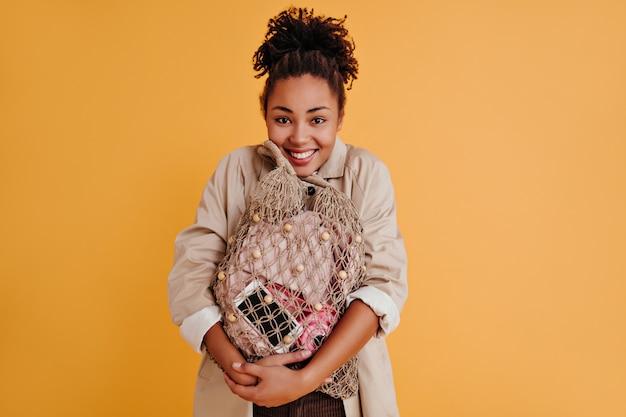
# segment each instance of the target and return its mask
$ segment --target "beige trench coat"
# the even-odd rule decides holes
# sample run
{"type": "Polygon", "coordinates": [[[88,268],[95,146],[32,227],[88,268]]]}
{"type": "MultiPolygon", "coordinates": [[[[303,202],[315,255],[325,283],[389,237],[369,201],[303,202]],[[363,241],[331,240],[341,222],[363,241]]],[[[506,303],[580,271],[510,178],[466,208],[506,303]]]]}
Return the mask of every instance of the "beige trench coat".
{"type": "MultiPolygon", "coordinates": [[[[194,224],[182,231],[177,237],[174,263],[168,283],[171,316],[175,324],[181,325],[186,318],[203,309],[217,305],[209,288],[215,276],[216,266],[224,256],[227,237],[233,234],[246,203],[246,198],[255,188],[260,178],[274,167],[272,161],[258,154],[254,145],[233,151],[222,159],[204,190],[194,224]]],[[[386,295],[389,300],[395,315],[399,315],[407,296],[406,267],[407,263],[403,240],[397,226],[394,192],[389,173],[385,165],[368,151],[345,144],[338,138],[328,161],[319,169],[318,174],[351,198],[360,214],[364,230],[367,270],[364,285],[373,287],[386,295]]],[[[344,401],[347,416],[380,417],[398,417],[392,371],[384,337],[396,324],[385,326],[385,317],[381,317],[381,326],[378,332],[358,354],[359,396],[344,401]]],[[[218,367],[204,354],[197,379],[194,406],[194,416],[237,417],[252,416],[251,405],[230,392],[218,367]]]]}

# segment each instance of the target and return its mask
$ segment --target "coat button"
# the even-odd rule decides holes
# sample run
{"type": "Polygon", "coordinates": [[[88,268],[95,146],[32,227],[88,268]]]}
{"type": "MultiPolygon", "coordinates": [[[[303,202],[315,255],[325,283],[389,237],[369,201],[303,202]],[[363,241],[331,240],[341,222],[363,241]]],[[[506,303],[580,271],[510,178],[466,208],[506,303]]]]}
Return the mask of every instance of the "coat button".
{"type": "Polygon", "coordinates": [[[346,279],[348,275],[346,271],[342,270],[338,272],[338,276],[340,280],[346,279]]]}
{"type": "Polygon", "coordinates": [[[258,259],[261,258],[262,255],[260,250],[257,249],[253,251],[252,255],[254,259],[258,259]]]}
{"type": "Polygon", "coordinates": [[[321,234],[321,239],[324,241],[328,241],[330,238],[330,233],[326,231],[321,234]]]}
{"type": "Polygon", "coordinates": [[[237,321],[237,316],[235,314],[232,313],[228,314],[227,319],[227,320],[232,323],[236,321],[237,321]]]}
{"type": "Polygon", "coordinates": [[[314,305],[314,309],[319,312],[320,311],[323,309],[323,305],[319,302],[314,305]]]}
{"type": "Polygon", "coordinates": [[[217,276],[218,280],[222,281],[226,278],[226,274],[222,271],[220,271],[217,276]]]}
{"type": "Polygon", "coordinates": [[[293,341],[294,340],[292,336],[290,335],[286,335],[285,337],[284,335],[283,342],[285,344],[291,344],[293,341]]]}
{"type": "Polygon", "coordinates": [[[252,218],[255,223],[259,223],[261,220],[261,219],[258,213],[254,213],[253,218],[252,218]]]}
{"type": "Polygon", "coordinates": [[[304,271],[304,265],[302,264],[297,264],[295,268],[297,272],[301,272],[304,271]]]}
{"type": "Polygon", "coordinates": [[[285,232],[290,233],[293,229],[293,225],[289,223],[286,223],[283,227],[285,231],[285,232]]]}

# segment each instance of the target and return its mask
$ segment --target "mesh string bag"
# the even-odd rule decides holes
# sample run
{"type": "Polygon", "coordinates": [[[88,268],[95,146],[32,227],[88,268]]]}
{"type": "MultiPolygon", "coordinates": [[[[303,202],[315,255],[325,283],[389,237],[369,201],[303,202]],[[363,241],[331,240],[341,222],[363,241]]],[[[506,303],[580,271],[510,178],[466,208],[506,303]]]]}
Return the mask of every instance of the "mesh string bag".
{"type": "MultiPolygon", "coordinates": [[[[329,335],[346,308],[346,296],[361,285],[365,271],[364,244],[362,240],[362,228],[356,208],[347,196],[316,175],[300,179],[274,143],[268,140],[258,149],[261,154],[274,160],[276,166],[260,180],[258,187],[250,196],[234,235],[229,238],[225,257],[218,267],[213,290],[224,317],[224,329],[233,344],[238,347],[248,361],[252,362],[269,355],[306,349],[315,352],[329,335]],[[313,185],[318,189],[311,197],[307,191],[313,185]]],[[[333,373],[331,382],[321,386],[318,390],[337,398],[348,398],[358,391],[356,355],[333,373]]]]}

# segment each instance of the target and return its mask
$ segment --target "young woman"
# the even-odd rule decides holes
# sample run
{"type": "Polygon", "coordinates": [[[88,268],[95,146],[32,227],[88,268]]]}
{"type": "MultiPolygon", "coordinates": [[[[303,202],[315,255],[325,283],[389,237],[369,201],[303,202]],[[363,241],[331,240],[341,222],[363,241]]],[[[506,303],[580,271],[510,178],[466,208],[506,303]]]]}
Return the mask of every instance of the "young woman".
{"type": "MultiPolygon", "coordinates": [[[[237,149],[223,158],[205,188],[194,224],[181,232],[177,238],[174,265],[169,277],[169,295],[172,318],[180,327],[182,335],[203,357],[196,385],[194,415],[227,417],[256,416],[347,416],[382,417],[398,415],[392,373],[384,337],[398,325],[400,312],[407,295],[405,249],[396,221],[395,199],[389,173],[385,165],[368,151],[344,143],[336,136],[343,124],[346,86],[356,79],[358,67],[343,19],[326,18],[306,9],[289,8],[270,20],[265,40],[254,55],[254,67],[259,77],[268,76],[260,99],[269,141],[265,144],[237,149]],[[304,186],[306,200],[322,194],[321,188],[327,186],[349,199],[358,216],[359,229],[349,237],[347,246],[363,248],[363,265],[350,271],[358,280],[338,291],[338,307],[326,316],[323,335],[319,339],[302,341],[306,325],[297,314],[284,313],[297,322],[282,339],[268,344],[271,354],[264,355],[237,338],[265,332],[260,325],[257,330],[236,330],[246,319],[250,293],[258,296],[261,287],[268,306],[277,299],[295,299],[288,285],[273,284],[271,275],[253,291],[237,291],[234,302],[221,287],[224,277],[240,267],[224,264],[228,252],[241,243],[260,220],[257,213],[249,210],[252,196],[269,183],[268,174],[282,164],[304,186]],[[239,243],[233,241],[249,213],[249,221],[239,243]]],[[[307,310],[315,315],[328,309],[318,302],[307,310]]],[[[317,282],[300,282],[291,286],[309,286],[315,293],[317,282]]],[[[331,273],[336,281],[348,275],[343,271],[331,273]]],[[[288,246],[271,256],[280,256],[293,248],[288,246]]],[[[320,263],[305,263],[321,269],[320,263]]],[[[312,207],[303,202],[305,213],[312,207]]],[[[263,304],[262,297],[255,302],[263,304]]]]}

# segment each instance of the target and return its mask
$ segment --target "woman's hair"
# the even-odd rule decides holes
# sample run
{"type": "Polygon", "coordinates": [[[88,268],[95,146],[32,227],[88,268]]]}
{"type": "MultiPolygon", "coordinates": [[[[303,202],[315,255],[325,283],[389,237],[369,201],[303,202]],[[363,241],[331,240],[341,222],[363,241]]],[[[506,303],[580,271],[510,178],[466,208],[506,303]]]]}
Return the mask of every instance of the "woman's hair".
{"type": "Polygon", "coordinates": [[[262,112],[266,114],[268,97],[279,80],[308,74],[326,80],[330,88],[338,97],[339,111],[343,110],[345,103],[345,84],[349,90],[358,73],[358,63],[353,54],[355,47],[353,40],[348,37],[348,31],[343,25],[347,16],[341,19],[319,16],[315,16],[313,10],[290,7],[268,21],[268,29],[264,41],[253,56],[253,66],[258,78],[268,74],[263,92],[260,97],[262,112]]]}

